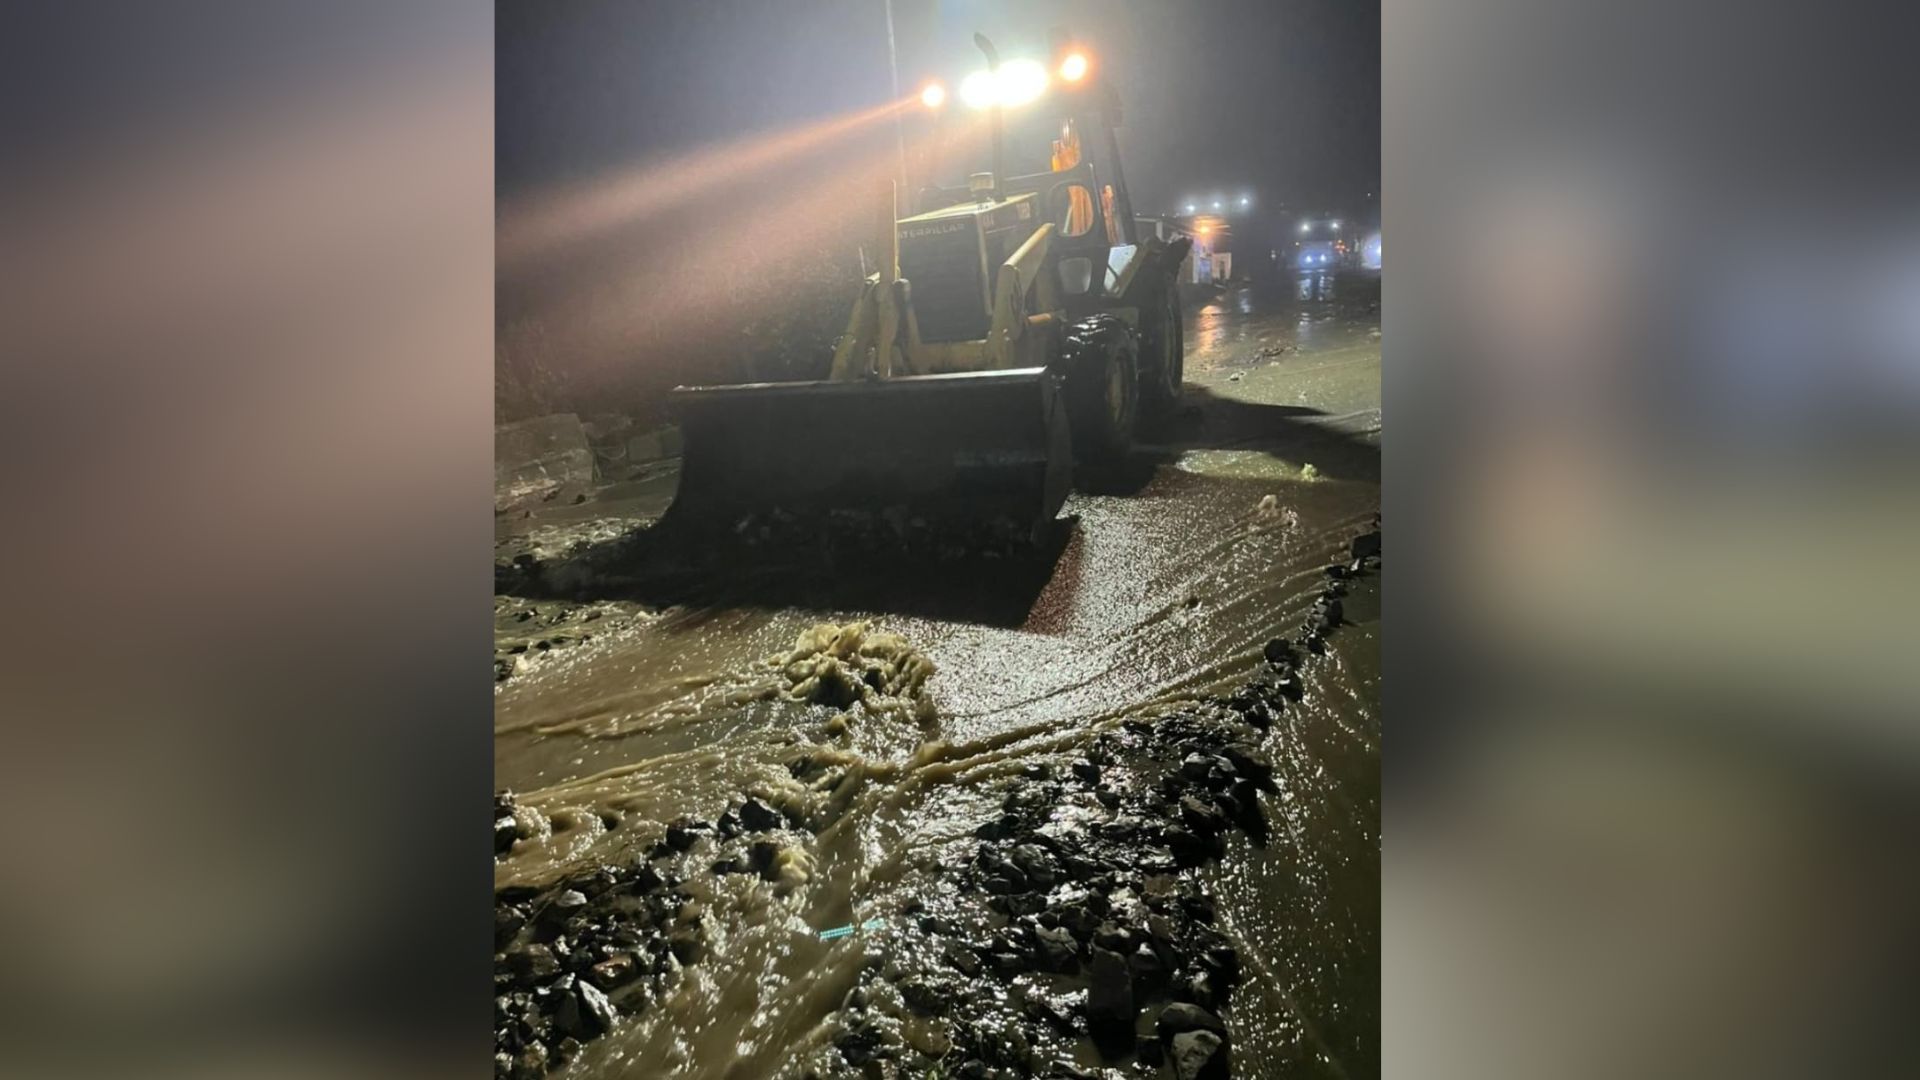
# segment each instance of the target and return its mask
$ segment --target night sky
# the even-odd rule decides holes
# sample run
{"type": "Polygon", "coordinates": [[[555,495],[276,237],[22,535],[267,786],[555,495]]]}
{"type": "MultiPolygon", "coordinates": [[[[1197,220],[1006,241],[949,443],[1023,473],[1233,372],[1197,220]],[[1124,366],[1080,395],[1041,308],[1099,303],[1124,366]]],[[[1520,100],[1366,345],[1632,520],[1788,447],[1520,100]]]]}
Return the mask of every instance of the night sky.
{"type": "MultiPolygon", "coordinates": [[[[1120,136],[1136,207],[1142,213],[1174,209],[1185,199],[1252,192],[1259,212],[1241,228],[1263,236],[1298,211],[1374,217],[1380,164],[1378,4],[1341,0],[1034,0],[894,0],[902,93],[935,76],[951,87],[982,62],[970,39],[976,29],[993,38],[1003,57],[1044,58],[1047,28],[1063,25],[1089,44],[1126,110],[1120,136]]],[[[890,99],[884,0],[681,0],[572,2],[509,0],[497,5],[496,142],[498,192],[503,203],[552,184],[674,158],[697,147],[785,129],[872,106],[890,99]]]]}

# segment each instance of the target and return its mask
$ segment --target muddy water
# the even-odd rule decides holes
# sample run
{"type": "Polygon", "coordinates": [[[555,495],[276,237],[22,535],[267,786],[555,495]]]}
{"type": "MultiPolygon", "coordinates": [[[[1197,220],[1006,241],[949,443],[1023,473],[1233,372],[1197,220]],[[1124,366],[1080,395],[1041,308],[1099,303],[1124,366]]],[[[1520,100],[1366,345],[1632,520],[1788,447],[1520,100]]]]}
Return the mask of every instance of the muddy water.
{"type": "MultiPolygon", "coordinates": [[[[899,911],[942,857],[994,808],[997,780],[1065,753],[1115,722],[1231,688],[1255,670],[1266,639],[1300,623],[1330,561],[1378,510],[1377,280],[1324,279],[1235,290],[1189,312],[1188,411],[1115,490],[1072,496],[1062,544],[1041,561],[950,583],[905,577],[877,583],[851,605],[830,581],[760,591],[749,567],[715,601],[657,609],[609,596],[589,621],[576,612],[537,616],[571,628],[566,647],[526,651],[496,695],[496,784],[517,791],[529,832],[497,866],[497,885],[540,884],[581,865],[636,858],[681,814],[711,820],[742,793],[754,792],[820,830],[796,837],[775,881],[732,873],[689,882],[702,896],[708,952],[667,996],[586,1049],[567,1075],[773,1076],[826,1044],[824,1020],[852,985],[864,953],[815,932],[899,911]],[[863,664],[886,689],[822,694],[804,681],[826,624],[873,643],[863,664]],[[825,781],[797,781],[786,764],[803,750],[834,765],[825,781]]],[[[1308,699],[1270,734],[1268,748],[1287,781],[1272,814],[1281,845],[1236,849],[1209,874],[1257,986],[1231,1013],[1241,1051],[1332,1075],[1371,1072],[1372,889],[1377,888],[1377,652],[1364,604],[1348,617],[1357,624],[1313,671],[1308,699]]],[[[509,529],[551,545],[573,534],[599,541],[657,511],[658,503],[603,498],[509,529]]]]}

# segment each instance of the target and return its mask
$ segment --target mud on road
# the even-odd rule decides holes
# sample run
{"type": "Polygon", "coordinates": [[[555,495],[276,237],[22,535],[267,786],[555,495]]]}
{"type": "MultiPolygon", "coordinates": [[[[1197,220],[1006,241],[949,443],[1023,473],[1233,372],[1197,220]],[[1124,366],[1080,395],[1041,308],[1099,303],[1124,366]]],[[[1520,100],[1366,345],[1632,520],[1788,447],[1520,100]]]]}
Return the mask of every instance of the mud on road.
{"type": "Polygon", "coordinates": [[[1378,278],[1327,278],[1232,290],[1189,312],[1187,409],[1119,478],[1070,498],[1058,545],[1032,556],[897,572],[846,564],[764,573],[745,567],[714,581],[661,580],[645,560],[647,527],[671,497],[671,474],[604,487],[587,501],[500,520],[496,613],[496,779],[514,794],[496,807],[498,1039],[502,1074],[749,1076],[1101,1074],[1367,1075],[1377,1070],[1378,692],[1378,278]],[[1122,1048],[1113,989],[1114,956],[1126,965],[1135,1042],[1122,1048]],[[1371,536],[1375,561],[1352,568],[1355,537],[1371,536]]]}

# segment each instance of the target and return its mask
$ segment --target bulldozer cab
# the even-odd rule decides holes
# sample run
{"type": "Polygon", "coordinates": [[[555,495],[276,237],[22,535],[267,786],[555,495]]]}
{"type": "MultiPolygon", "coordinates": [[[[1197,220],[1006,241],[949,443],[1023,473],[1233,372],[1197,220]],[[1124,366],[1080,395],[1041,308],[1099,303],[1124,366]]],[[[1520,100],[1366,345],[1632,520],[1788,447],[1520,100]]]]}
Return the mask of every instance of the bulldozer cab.
{"type": "MultiPolygon", "coordinates": [[[[1062,96],[1063,109],[1042,113],[1009,133],[1010,148],[1022,162],[1045,162],[1054,138],[1069,129],[1078,137],[1079,162],[1062,170],[1049,169],[996,178],[996,195],[1001,201],[1032,195],[1041,221],[1055,225],[1052,249],[1062,269],[1063,302],[1070,316],[1100,309],[1125,294],[1132,283],[1141,247],[1120,160],[1117,134],[1118,106],[1109,87],[1097,84],[1062,96]],[[1076,222],[1074,206],[1077,199],[1093,209],[1076,222]]],[[[976,196],[964,185],[956,187],[930,186],[921,190],[916,208],[921,214],[976,200],[976,196]]]]}

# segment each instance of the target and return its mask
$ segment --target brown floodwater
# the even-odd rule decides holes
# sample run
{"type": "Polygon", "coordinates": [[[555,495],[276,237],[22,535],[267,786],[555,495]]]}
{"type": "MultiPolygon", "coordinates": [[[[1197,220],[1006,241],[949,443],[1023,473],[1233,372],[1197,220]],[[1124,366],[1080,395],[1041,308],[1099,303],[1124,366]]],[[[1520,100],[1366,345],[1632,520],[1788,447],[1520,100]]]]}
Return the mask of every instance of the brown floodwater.
{"type": "MultiPolygon", "coordinates": [[[[822,1022],[854,983],[863,954],[815,932],[895,911],[929,875],[923,873],[994,808],[996,783],[1035,761],[1058,758],[1123,718],[1152,714],[1235,686],[1260,666],[1263,643],[1298,626],[1351,537],[1370,528],[1379,507],[1378,277],[1330,276],[1234,289],[1188,311],[1187,415],[1141,457],[1121,489],[1071,496],[1060,543],[1041,557],[947,575],[936,569],[879,572],[852,595],[837,580],[767,582],[748,566],[693,601],[660,608],[615,588],[593,604],[502,604],[500,639],[528,646],[496,693],[496,786],[513,789],[534,832],[496,865],[496,885],[540,884],[595,861],[630,860],[681,814],[711,820],[747,791],[828,824],[769,881],[735,873],[698,881],[710,949],[667,996],[589,1047],[565,1075],[772,1076],[794,1067],[830,1037],[822,1022]],[[794,699],[820,664],[816,627],[864,624],[862,663],[894,681],[841,707],[794,699]],[[826,791],[796,780],[785,765],[802,747],[843,767],[826,791]]],[[[1268,807],[1276,842],[1261,850],[1241,842],[1204,874],[1252,975],[1230,1011],[1238,1061],[1284,1061],[1308,1075],[1364,1075],[1377,1069],[1378,581],[1349,599],[1348,625],[1309,672],[1307,695],[1265,739],[1283,786],[1268,807]]],[[[502,524],[502,543],[551,552],[573,540],[606,541],[655,517],[671,493],[670,475],[603,491],[597,500],[502,524]]]]}

